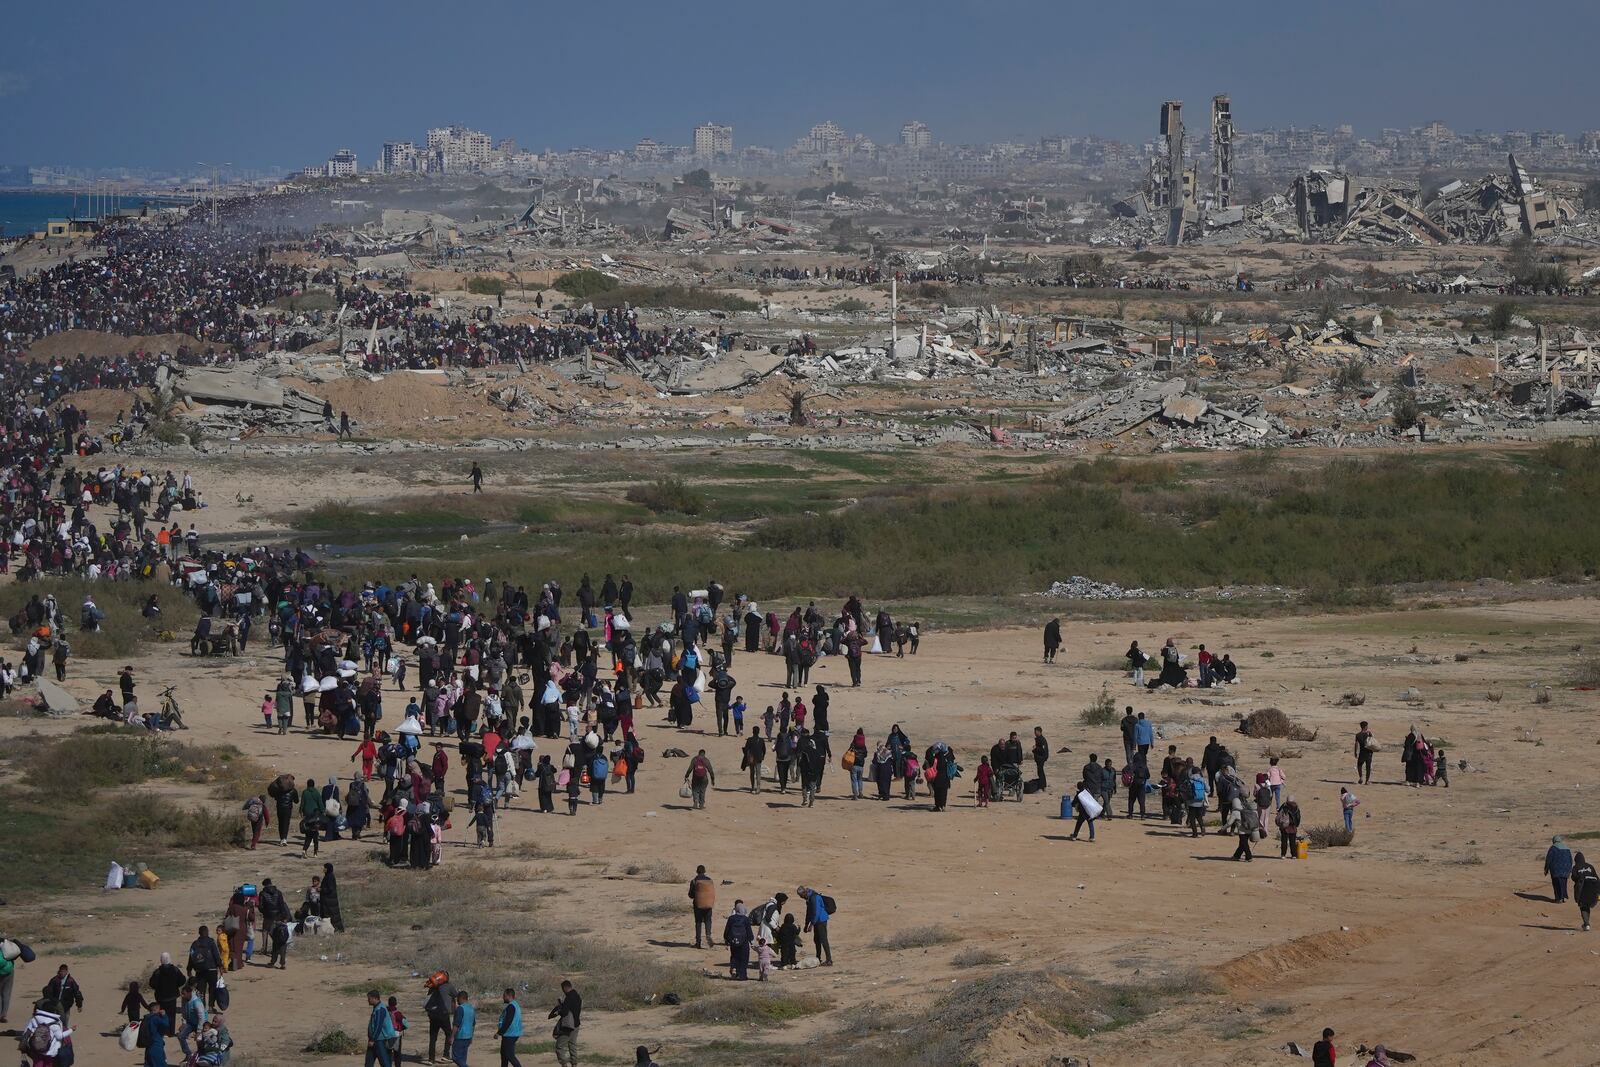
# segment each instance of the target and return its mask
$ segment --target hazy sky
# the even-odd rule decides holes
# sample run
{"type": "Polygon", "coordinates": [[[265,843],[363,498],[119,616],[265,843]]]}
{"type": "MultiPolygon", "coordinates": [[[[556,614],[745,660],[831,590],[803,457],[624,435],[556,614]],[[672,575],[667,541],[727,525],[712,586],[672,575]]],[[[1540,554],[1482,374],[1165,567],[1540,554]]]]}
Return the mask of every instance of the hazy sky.
{"type": "Polygon", "coordinates": [[[186,168],[203,159],[250,167],[298,167],[348,145],[368,167],[384,139],[421,139],[426,127],[461,122],[532,149],[628,146],[641,136],[687,144],[693,124],[710,119],[734,125],[736,142],[785,146],[823,118],[885,142],[906,119],[922,118],[944,142],[1035,139],[1048,133],[1097,134],[1138,141],[1153,136],[1162,99],[1183,99],[1202,127],[1211,94],[1230,93],[1238,127],[1353,123],[1360,133],[1440,119],[1460,130],[1600,128],[1592,53],[1600,34],[1600,2],[1555,0],[1519,7],[1478,0],[1425,4],[1399,0],[1312,4],[1080,3],[1075,0],[838,0],[546,3],[541,0],[274,0],[270,3],[7,0],[0,18],[0,162],[186,168]],[[1542,35],[1535,48],[1518,44],[1523,34],[1542,35]]]}

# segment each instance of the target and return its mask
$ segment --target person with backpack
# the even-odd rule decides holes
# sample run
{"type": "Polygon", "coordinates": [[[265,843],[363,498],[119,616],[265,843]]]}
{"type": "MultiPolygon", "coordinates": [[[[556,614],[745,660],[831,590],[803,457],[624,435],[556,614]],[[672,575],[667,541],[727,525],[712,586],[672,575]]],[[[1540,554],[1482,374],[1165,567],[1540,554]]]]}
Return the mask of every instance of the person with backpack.
{"type": "Polygon", "coordinates": [[[828,932],[828,922],[837,909],[833,899],[803,886],[797,888],[797,895],[806,902],[806,916],[804,931],[813,933],[816,955],[822,966],[833,966],[833,961],[828,932]]]}
{"type": "Polygon", "coordinates": [[[1207,804],[1208,792],[1206,780],[1201,771],[1197,768],[1192,771],[1187,783],[1187,824],[1193,837],[1199,837],[1203,832],[1207,804]]]}
{"type": "Polygon", "coordinates": [[[289,826],[299,798],[294,777],[284,774],[275,779],[268,787],[268,795],[274,799],[280,846],[287,846],[289,839],[289,826]]]}
{"type": "Polygon", "coordinates": [[[816,807],[817,794],[822,791],[822,773],[828,764],[821,742],[805,730],[801,730],[799,739],[795,743],[795,767],[800,779],[800,807],[805,808],[816,807]]]}
{"type": "Polygon", "coordinates": [[[714,702],[718,736],[725,736],[729,733],[731,700],[732,693],[737,683],[735,679],[722,664],[718,663],[713,668],[710,684],[714,694],[714,702]]]}
{"type": "MultiPolygon", "coordinates": [[[[189,957],[184,966],[188,978],[206,991],[206,1000],[212,1007],[216,1006],[217,977],[222,974],[222,951],[211,937],[211,929],[202,925],[199,935],[189,945],[189,957]]],[[[155,994],[154,980],[152,976],[151,993],[155,994]]]]}
{"type": "Polygon", "coordinates": [[[606,781],[610,771],[610,762],[603,753],[596,752],[591,758],[589,767],[590,777],[591,804],[597,806],[602,804],[605,791],[606,781]]]}
{"type": "Polygon", "coordinates": [[[1591,914],[1600,898],[1600,877],[1593,864],[1589,863],[1581,851],[1574,854],[1572,873],[1572,891],[1573,897],[1580,911],[1582,929],[1587,932],[1590,928],[1591,914]]]}
{"type": "Polygon", "coordinates": [[[1298,854],[1298,833],[1301,822],[1301,810],[1294,797],[1290,796],[1284,800],[1275,817],[1275,823],[1280,833],[1280,858],[1289,858],[1298,854]]]}
{"type": "Polygon", "coordinates": [[[54,1064],[64,1048],[72,1044],[72,1032],[59,1012],[55,1002],[41,1000],[22,1029],[22,1035],[18,1042],[31,1064],[54,1064]]]}
{"type": "Polygon", "coordinates": [[[249,850],[255,850],[268,821],[266,798],[259,796],[253,796],[244,803],[243,808],[250,834],[249,850]]]}
{"type": "Polygon", "coordinates": [[[1232,858],[1236,861],[1254,861],[1251,846],[1261,827],[1259,811],[1252,802],[1240,799],[1237,828],[1238,844],[1232,858]]]}
{"type": "Polygon", "coordinates": [[[761,728],[756,725],[742,747],[742,768],[749,771],[751,793],[760,793],[762,784],[761,769],[767,754],[767,746],[761,735],[761,728]]]}
{"type": "Polygon", "coordinates": [[[1150,774],[1146,758],[1136,752],[1121,771],[1121,779],[1127,793],[1126,817],[1132,818],[1136,801],[1141,819],[1147,818],[1146,801],[1146,793],[1150,774]]]}
{"type": "Polygon", "coordinates": [[[732,913],[726,919],[724,929],[724,942],[729,951],[729,964],[730,976],[733,980],[746,981],[752,937],[752,925],[743,900],[735,900],[732,913]]]}
{"type": "Polygon", "coordinates": [[[702,748],[689,763],[689,769],[683,773],[683,780],[689,787],[689,793],[694,799],[695,809],[704,810],[706,805],[706,789],[717,784],[717,774],[711,765],[711,761],[706,755],[706,750],[702,748]]]}
{"type": "Polygon", "coordinates": [[[173,1032],[172,1014],[159,998],[153,1010],[141,1020],[136,1039],[136,1047],[143,1050],[143,1067],[168,1067],[164,1040],[173,1032]]]}
{"type": "Polygon", "coordinates": [[[714,948],[714,942],[712,935],[712,914],[715,903],[715,882],[707,875],[705,865],[698,865],[696,874],[690,882],[688,888],[688,896],[691,900],[695,932],[695,948],[701,948],[701,932],[703,927],[706,941],[714,948]]]}

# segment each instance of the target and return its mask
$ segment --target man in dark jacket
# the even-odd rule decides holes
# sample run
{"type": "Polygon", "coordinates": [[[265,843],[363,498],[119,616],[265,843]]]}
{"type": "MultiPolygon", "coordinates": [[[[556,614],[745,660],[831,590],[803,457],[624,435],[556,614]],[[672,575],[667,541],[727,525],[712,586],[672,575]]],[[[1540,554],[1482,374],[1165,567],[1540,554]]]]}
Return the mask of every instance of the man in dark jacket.
{"type": "Polygon", "coordinates": [[[1059,618],[1053,618],[1045,625],[1043,635],[1044,663],[1053,663],[1057,653],[1062,643],[1060,623],[1059,618]]]}
{"type": "Polygon", "coordinates": [[[562,1067],[577,1067],[577,1033],[581,1025],[582,998],[569,980],[561,982],[562,997],[552,1009],[548,1017],[557,1020],[553,1033],[557,1063],[562,1067]]]}
{"type": "Polygon", "coordinates": [[[1217,772],[1221,765],[1221,756],[1222,748],[1216,736],[1211,736],[1203,752],[1201,766],[1206,775],[1208,788],[1214,792],[1217,772]]]}
{"type": "Polygon", "coordinates": [[[207,993],[208,1004],[215,1006],[215,986],[223,965],[218,943],[211,937],[208,926],[200,926],[198,935],[189,948],[186,969],[188,977],[202,983],[207,993]]]}
{"type": "Polygon", "coordinates": [[[1102,780],[1103,770],[1099,763],[1097,754],[1091,754],[1087,762],[1081,770],[1081,777],[1084,789],[1104,804],[1106,788],[1102,780]]]}
{"type": "Polygon", "coordinates": [[[750,775],[750,788],[753,793],[759,793],[761,789],[761,768],[767,753],[767,746],[760,733],[761,726],[753,726],[751,735],[746,740],[743,747],[743,763],[750,775]]]}
{"type": "Polygon", "coordinates": [[[1032,756],[1036,766],[1037,778],[1040,790],[1044,790],[1047,783],[1046,779],[1045,766],[1050,754],[1048,741],[1042,731],[1042,727],[1036,726],[1033,733],[1032,756]]]}
{"type": "Polygon", "coordinates": [[[81,988],[75,979],[70,975],[68,966],[64,964],[59,967],[57,974],[44,987],[42,993],[44,1000],[57,1002],[60,1006],[60,1014],[63,1027],[68,1024],[70,1012],[75,1009],[81,1010],[84,1002],[81,988]]]}
{"type": "MultiPolygon", "coordinates": [[[[177,997],[186,980],[184,973],[172,963],[170,953],[162,952],[160,959],[160,964],[151,975],[148,982],[151,990],[151,998],[165,1009],[168,1020],[177,1017],[177,997]]],[[[220,967],[220,953],[216,958],[220,967]]]]}

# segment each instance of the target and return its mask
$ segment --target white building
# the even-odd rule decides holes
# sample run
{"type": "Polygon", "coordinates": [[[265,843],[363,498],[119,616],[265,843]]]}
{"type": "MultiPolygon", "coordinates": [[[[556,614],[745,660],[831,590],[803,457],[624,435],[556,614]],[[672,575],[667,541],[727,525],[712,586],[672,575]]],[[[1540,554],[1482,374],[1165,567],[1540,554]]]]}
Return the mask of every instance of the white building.
{"type": "Polygon", "coordinates": [[[901,147],[908,149],[918,151],[926,150],[932,146],[932,138],[930,128],[921,121],[913,120],[902,125],[900,133],[901,147]]]}
{"type": "Polygon", "coordinates": [[[408,140],[385,142],[382,149],[380,170],[387,174],[414,172],[418,169],[419,156],[416,145],[408,140]]]}
{"type": "Polygon", "coordinates": [[[693,145],[694,155],[700,159],[710,159],[731,156],[733,152],[733,130],[731,126],[708,123],[703,123],[693,130],[693,145]]]}
{"type": "Polygon", "coordinates": [[[801,138],[795,145],[795,149],[799,154],[818,156],[839,154],[846,140],[843,129],[830,120],[813,126],[805,137],[801,138]]]}
{"type": "Polygon", "coordinates": [[[489,163],[493,149],[493,142],[489,134],[457,125],[427,130],[426,142],[426,164],[428,169],[450,172],[480,170],[489,163]]]}
{"type": "Polygon", "coordinates": [[[324,176],[332,178],[350,177],[356,175],[359,169],[357,156],[353,151],[347,148],[342,148],[327,159],[324,168],[324,176]]]}

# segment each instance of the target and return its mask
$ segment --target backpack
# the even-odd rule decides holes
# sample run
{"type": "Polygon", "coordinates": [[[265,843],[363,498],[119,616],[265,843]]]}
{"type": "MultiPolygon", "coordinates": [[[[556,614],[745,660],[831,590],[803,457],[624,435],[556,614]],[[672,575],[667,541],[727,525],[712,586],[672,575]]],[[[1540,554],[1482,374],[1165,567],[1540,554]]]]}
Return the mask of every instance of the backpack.
{"type": "Polygon", "coordinates": [[[261,821],[265,813],[264,807],[258,798],[253,798],[246,804],[246,811],[247,819],[253,823],[261,821]]]}
{"type": "Polygon", "coordinates": [[[1191,797],[1194,802],[1203,802],[1206,798],[1206,787],[1204,781],[1199,779],[1192,779],[1190,783],[1190,791],[1191,797]]]}
{"type": "Polygon", "coordinates": [[[708,766],[706,761],[697,757],[691,765],[691,776],[695,781],[705,780],[708,776],[708,766]]]}
{"type": "Polygon", "coordinates": [[[52,1044],[50,1029],[47,1025],[38,1025],[28,1031],[21,1043],[23,1051],[41,1058],[47,1054],[52,1044]]]}
{"type": "Polygon", "coordinates": [[[591,766],[591,777],[596,780],[603,780],[607,778],[610,770],[610,765],[605,756],[596,756],[593,760],[591,766]]]}
{"type": "Polygon", "coordinates": [[[1121,773],[1121,781],[1124,786],[1132,786],[1135,781],[1134,773],[1128,769],[1124,769],[1121,773]]]}
{"type": "Polygon", "coordinates": [[[822,895],[821,900],[824,911],[830,916],[836,913],[837,909],[836,901],[830,896],[822,895]]]}
{"type": "Polygon", "coordinates": [[[151,1043],[151,1017],[147,1015],[140,1023],[136,1040],[136,1047],[142,1049],[146,1049],[150,1047],[151,1043]]]}

